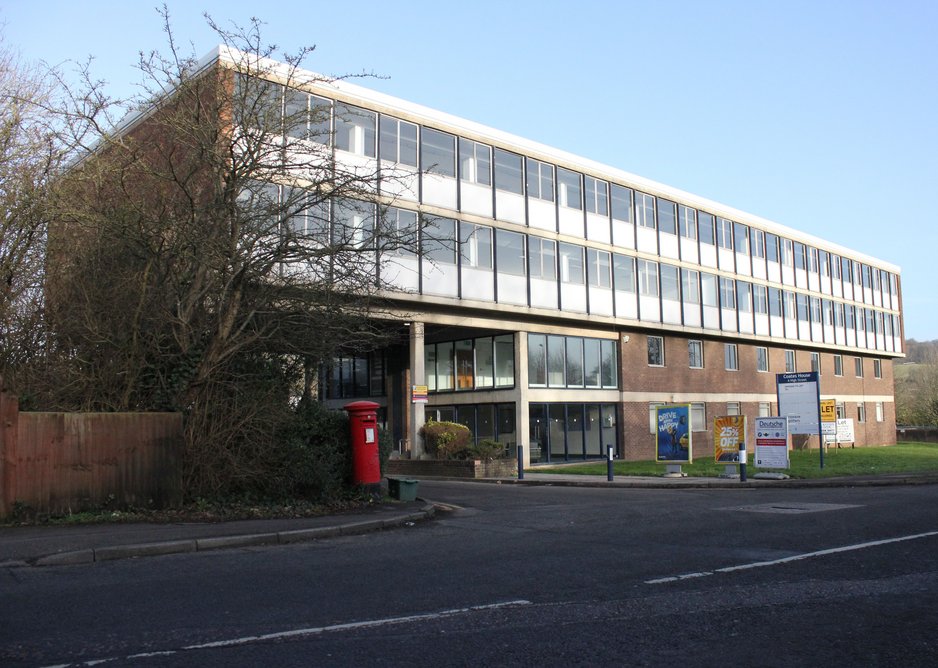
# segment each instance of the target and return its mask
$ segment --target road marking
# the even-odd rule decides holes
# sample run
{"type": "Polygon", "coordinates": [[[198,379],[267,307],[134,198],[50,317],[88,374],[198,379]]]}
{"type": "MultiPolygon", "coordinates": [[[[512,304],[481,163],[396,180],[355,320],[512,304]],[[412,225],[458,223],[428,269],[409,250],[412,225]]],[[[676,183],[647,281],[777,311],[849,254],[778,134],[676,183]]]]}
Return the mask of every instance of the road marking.
{"type": "Polygon", "coordinates": [[[160,656],[170,656],[182,652],[206,649],[229,647],[264,641],[316,635],[337,631],[356,630],[419,621],[435,620],[473,612],[532,605],[530,600],[519,599],[504,602],[452,609],[436,612],[355,622],[318,627],[312,627],[254,636],[248,636],[185,646],[177,650],[167,650],[139,653],[121,657],[112,657],[88,660],[79,662],[58,664],[45,668],[68,668],[72,666],[93,666],[116,661],[124,662],[135,659],[160,656]]]}
{"type": "Polygon", "coordinates": [[[938,536],[938,531],[932,531],[923,533],[844,546],[795,555],[773,560],[749,563],[715,569],[711,571],[704,571],[646,580],[644,584],[660,584],[694,578],[704,577],[720,573],[727,573],[744,570],[778,565],[801,560],[822,556],[865,549],[894,543],[938,536]]]}

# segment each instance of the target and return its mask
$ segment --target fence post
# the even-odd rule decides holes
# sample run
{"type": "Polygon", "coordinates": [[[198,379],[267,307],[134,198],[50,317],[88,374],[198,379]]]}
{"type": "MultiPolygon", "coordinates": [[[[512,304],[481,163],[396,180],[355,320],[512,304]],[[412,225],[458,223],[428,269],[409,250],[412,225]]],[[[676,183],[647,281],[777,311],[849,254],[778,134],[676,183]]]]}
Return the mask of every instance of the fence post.
{"type": "Polygon", "coordinates": [[[18,424],[18,399],[4,389],[2,376],[0,378],[0,517],[6,518],[12,511],[12,505],[16,498],[15,481],[15,464],[18,424]]]}

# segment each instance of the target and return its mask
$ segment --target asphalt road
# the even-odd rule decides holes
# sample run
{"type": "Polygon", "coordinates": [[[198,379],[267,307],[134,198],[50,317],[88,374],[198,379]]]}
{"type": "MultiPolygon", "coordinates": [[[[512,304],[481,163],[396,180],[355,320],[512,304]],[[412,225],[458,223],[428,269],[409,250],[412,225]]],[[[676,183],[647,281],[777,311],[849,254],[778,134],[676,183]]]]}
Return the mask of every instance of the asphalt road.
{"type": "Polygon", "coordinates": [[[422,481],[420,495],[457,507],[431,522],[397,530],[287,546],[232,550],[52,568],[0,569],[0,666],[86,665],[195,666],[446,666],[455,665],[936,666],[938,659],[938,486],[787,489],[647,490],[546,487],[422,481]]]}

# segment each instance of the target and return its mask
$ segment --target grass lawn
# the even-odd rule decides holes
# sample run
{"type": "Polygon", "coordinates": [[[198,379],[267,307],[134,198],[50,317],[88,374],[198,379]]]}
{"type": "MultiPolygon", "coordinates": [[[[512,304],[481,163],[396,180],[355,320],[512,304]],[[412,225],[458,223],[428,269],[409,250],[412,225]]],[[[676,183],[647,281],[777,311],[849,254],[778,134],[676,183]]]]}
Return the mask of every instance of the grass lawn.
{"type": "MultiPolygon", "coordinates": [[[[830,449],[825,452],[824,469],[820,469],[820,455],[818,450],[790,450],[790,469],[781,471],[794,478],[818,478],[891,473],[938,473],[938,444],[928,443],[900,443],[894,446],[830,449]]],[[[614,461],[614,471],[615,475],[648,476],[662,476],[666,468],[665,464],[652,461],[627,462],[614,461]]],[[[607,471],[607,461],[602,460],[580,464],[551,467],[536,467],[536,473],[553,473],[595,475],[605,475],[607,471]]],[[[726,465],[715,463],[711,457],[699,457],[691,464],[682,465],[682,471],[693,477],[716,477],[723,473],[726,465]]],[[[750,463],[747,467],[747,476],[753,475],[761,470],[750,463]]],[[[748,460],[752,463],[752,451],[748,460]]]]}

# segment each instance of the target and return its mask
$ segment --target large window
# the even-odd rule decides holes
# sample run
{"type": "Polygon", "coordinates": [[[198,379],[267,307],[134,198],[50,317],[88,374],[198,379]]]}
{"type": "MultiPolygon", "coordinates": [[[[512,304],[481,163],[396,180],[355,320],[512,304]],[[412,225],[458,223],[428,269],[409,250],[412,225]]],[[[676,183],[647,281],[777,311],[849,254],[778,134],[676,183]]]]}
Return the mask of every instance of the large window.
{"type": "Polygon", "coordinates": [[[500,229],[496,229],[497,270],[502,273],[518,276],[525,276],[525,239],[523,234],[500,229]]]}
{"type": "Polygon", "coordinates": [[[323,370],[324,376],[322,386],[324,388],[326,397],[332,399],[344,399],[358,397],[368,397],[383,396],[385,392],[385,357],[379,352],[374,352],[360,357],[341,357],[334,359],[331,367],[323,370]]]}
{"type": "Polygon", "coordinates": [[[658,267],[657,262],[641,260],[637,261],[637,269],[639,288],[639,292],[642,296],[653,297],[657,297],[659,293],[658,282],[658,267]]]}
{"type": "Polygon", "coordinates": [[[456,221],[448,218],[433,217],[425,219],[422,234],[422,246],[424,257],[432,263],[439,264],[456,264],[456,221]]]}
{"type": "Polygon", "coordinates": [[[732,309],[736,308],[735,280],[721,277],[719,280],[720,286],[720,304],[723,309],[732,309]]]}
{"type": "Polygon", "coordinates": [[[680,236],[692,240],[697,238],[696,210],[685,205],[679,205],[678,210],[678,214],[679,230],[680,236]]]}
{"type": "Polygon", "coordinates": [[[617,291],[634,293],[636,291],[635,278],[634,258],[614,253],[613,258],[614,282],[615,290],[617,291]]]}
{"type": "Polygon", "coordinates": [[[376,117],[375,113],[350,105],[336,102],[335,107],[335,144],[338,149],[359,155],[371,157],[376,157],[376,117]]]}
{"type": "Polygon", "coordinates": [[[523,194],[522,162],[522,156],[496,148],[494,151],[494,181],[496,189],[518,194],[523,194]]]}
{"type": "Polygon", "coordinates": [[[745,254],[749,254],[749,229],[746,225],[739,223],[734,223],[734,245],[737,253],[745,254]]]}
{"type": "Polygon", "coordinates": [[[566,207],[580,210],[583,208],[582,203],[582,194],[581,177],[578,173],[562,168],[557,168],[557,175],[559,199],[559,205],[566,207]]]}
{"type": "Polygon", "coordinates": [[[680,300],[679,273],[678,267],[662,263],[660,266],[660,277],[661,295],[663,299],[678,301],[680,300]]]}
{"type": "Polygon", "coordinates": [[[769,370],[768,351],[766,347],[756,347],[756,367],[758,372],[768,372],[769,370]]]}
{"type": "Polygon", "coordinates": [[[455,167],[456,162],[455,147],[455,139],[453,135],[429,128],[423,128],[421,134],[421,165],[423,170],[429,173],[452,177],[456,176],[455,167]]]}
{"type": "Polygon", "coordinates": [[[529,197],[550,201],[554,201],[554,169],[552,165],[528,158],[526,160],[526,169],[527,191],[529,197]]]}
{"type": "Polygon", "coordinates": [[[699,340],[688,340],[689,368],[704,368],[703,349],[703,343],[699,340]]]}
{"type": "Polygon", "coordinates": [[[714,245],[715,241],[714,218],[711,214],[702,211],[698,211],[698,236],[701,244],[714,245]]]}
{"type": "Polygon", "coordinates": [[[632,190],[612,183],[610,187],[611,193],[611,210],[612,218],[629,223],[633,222],[632,211],[632,190]]]}
{"type": "Polygon", "coordinates": [[[681,278],[682,300],[684,304],[692,304],[696,305],[700,304],[699,272],[698,271],[681,268],[681,278]]]}
{"type": "Polygon", "coordinates": [[[733,246],[733,222],[724,218],[718,218],[716,227],[717,235],[717,245],[721,248],[732,250],[733,246]]]}
{"type": "Polygon", "coordinates": [[[664,353],[664,342],[662,337],[658,336],[647,336],[647,357],[649,366],[664,366],[665,362],[664,353]]]}
{"type": "Polygon", "coordinates": [[[738,353],[736,344],[724,344],[725,360],[725,369],[734,371],[738,369],[738,353]]]}
{"type": "Polygon", "coordinates": [[[595,214],[608,215],[608,196],[607,192],[608,184],[591,176],[585,176],[585,182],[586,204],[587,211],[595,214]]]}
{"type": "Polygon", "coordinates": [[[425,371],[428,389],[432,392],[451,391],[464,391],[478,389],[509,388],[514,387],[514,337],[510,334],[425,344],[425,371]]]}
{"type": "Polygon", "coordinates": [[[676,203],[668,200],[658,198],[657,202],[658,214],[658,229],[662,232],[672,234],[676,234],[677,228],[676,203]]]}
{"type": "Polygon", "coordinates": [[[382,116],[380,120],[380,138],[379,147],[381,160],[400,163],[417,167],[417,125],[386,116],[382,116]]]}
{"type": "Polygon", "coordinates": [[[556,246],[554,241],[549,240],[538,237],[531,236],[529,239],[529,274],[531,278],[535,278],[547,280],[556,280],[556,246]]]}
{"type": "Polygon", "coordinates": [[[653,229],[655,228],[655,198],[651,195],[639,192],[635,192],[634,196],[635,202],[635,221],[638,226],[653,229]]]}
{"type": "Polygon", "coordinates": [[[492,269],[493,265],[492,228],[471,223],[460,222],[460,251],[462,266],[483,269],[492,269]]]}
{"type": "Polygon", "coordinates": [[[559,255],[560,263],[561,281],[568,284],[583,285],[585,282],[584,267],[584,247],[562,242],[559,245],[559,255]]]}
{"type": "Polygon", "coordinates": [[[406,257],[416,257],[417,239],[417,212],[391,207],[389,207],[382,218],[382,226],[385,231],[385,236],[381,242],[381,250],[388,254],[406,257]]]}
{"type": "Polygon", "coordinates": [[[611,288],[611,280],[610,253],[590,248],[587,249],[588,275],[589,286],[602,288],[611,288]]]}
{"type": "Polygon", "coordinates": [[[459,165],[460,179],[465,182],[483,185],[491,185],[492,181],[491,148],[484,144],[462,138],[458,141],[459,149],[459,165]]]}
{"type": "Polygon", "coordinates": [[[613,389],[617,387],[617,358],[615,341],[600,339],[538,334],[528,334],[528,357],[529,383],[530,387],[575,388],[598,388],[613,389]]]}

